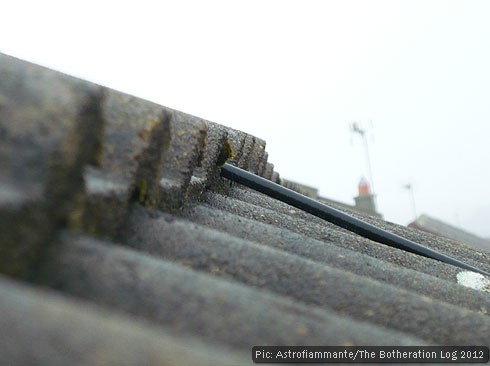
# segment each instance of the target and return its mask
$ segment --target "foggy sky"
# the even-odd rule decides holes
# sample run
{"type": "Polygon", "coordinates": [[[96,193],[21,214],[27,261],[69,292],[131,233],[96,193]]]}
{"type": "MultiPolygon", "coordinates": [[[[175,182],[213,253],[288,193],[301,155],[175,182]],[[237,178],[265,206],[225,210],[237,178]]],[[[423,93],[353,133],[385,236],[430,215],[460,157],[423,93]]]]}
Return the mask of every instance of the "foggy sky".
{"type": "Polygon", "coordinates": [[[12,2],[3,6],[0,27],[0,51],[129,93],[222,124],[248,132],[266,140],[269,159],[283,177],[318,187],[322,196],[352,204],[360,177],[368,177],[362,140],[349,130],[349,124],[357,120],[367,131],[378,207],[385,219],[406,225],[413,217],[409,194],[402,186],[409,183],[413,186],[418,214],[427,214],[485,237],[490,237],[490,201],[488,168],[490,125],[490,54],[488,45],[490,38],[490,3],[485,1],[340,1],[166,1],[102,2],[88,1],[74,5],[68,2],[12,2]]]}

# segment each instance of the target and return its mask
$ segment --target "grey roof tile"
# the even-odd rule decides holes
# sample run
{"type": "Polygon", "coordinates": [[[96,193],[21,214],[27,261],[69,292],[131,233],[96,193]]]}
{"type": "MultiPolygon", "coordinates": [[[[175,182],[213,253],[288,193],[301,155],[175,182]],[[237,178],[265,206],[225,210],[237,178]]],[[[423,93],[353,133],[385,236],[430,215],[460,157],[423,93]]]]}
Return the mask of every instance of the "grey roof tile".
{"type": "Polygon", "coordinates": [[[248,166],[248,170],[255,174],[259,174],[264,169],[266,161],[267,161],[267,157],[265,152],[266,142],[260,138],[254,137],[254,146],[250,158],[248,166]]]}
{"type": "MultiPolygon", "coordinates": [[[[264,154],[263,154],[258,167],[258,171],[257,174],[262,177],[264,177],[266,169],[268,162],[268,155],[267,151],[264,151],[264,154]]],[[[265,149],[265,145],[264,143],[264,147],[265,149]]]]}
{"type": "MultiPolygon", "coordinates": [[[[190,270],[174,263],[145,255],[114,245],[104,243],[88,237],[64,233],[58,248],[54,247],[37,278],[38,283],[138,316],[145,318],[181,334],[191,334],[200,336],[214,343],[223,344],[243,350],[250,350],[254,344],[299,344],[303,342],[311,344],[320,339],[331,344],[356,344],[381,334],[380,330],[331,315],[255,289],[190,270]]],[[[392,333],[390,343],[421,344],[416,339],[392,333]]]]}
{"type": "Polygon", "coordinates": [[[238,167],[248,170],[249,163],[250,157],[254,148],[255,140],[253,136],[247,134],[245,137],[241,151],[241,154],[237,164],[238,167]]]}
{"type": "MultiPolygon", "coordinates": [[[[442,252],[459,258],[485,270],[490,270],[490,252],[469,246],[455,240],[428,233],[392,223],[375,216],[360,212],[354,209],[350,209],[344,205],[339,205],[331,204],[332,206],[353,216],[375,225],[386,230],[442,252]]],[[[228,192],[228,196],[232,197],[245,202],[268,209],[323,226],[325,225],[330,226],[340,231],[344,230],[328,223],[323,220],[308,213],[294,208],[284,203],[279,202],[264,195],[250,190],[238,188],[228,192]]],[[[441,275],[438,271],[435,275],[441,275]]],[[[391,249],[387,248],[388,252],[391,249]]]]}
{"type": "Polygon", "coordinates": [[[0,246],[0,265],[5,273],[25,276],[42,249],[44,242],[50,238],[60,221],[68,219],[73,206],[77,204],[76,197],[83,192],[81,167],[95,160],[100,143],[102,118],[99,102],[101,91],[100,87],[32,64],[22,63],[11,57],[0,54],[0,195],[0,228],[4,245],[0,246]]]}
{"type": "MultiPolygon", "coordinates": [[[[220,178],[218,162],[228,154],[228,143],[236,154],[229,162],[299,191],[310,188],[282,179],[269,162],[263,139],[0,54],[0,273],[0,326],[8,331],[0,334],[0,353],[11,365],[36,364],[182,364],[237,365],[249,363],[252,345],[420,345],[424,344],[489,345],[490,281],[461,269],[365,239],[295,208],[220,178]],[[52,338],[42,336],[48,331],[52,338]]],[[[490,270],[490,253],[458,242],[383,221],[329,200],[330,204],[357,217],[486,270],[490,270]]]]}
{"type": "Polygon", "coordinates": [[[177,209],[182,205],[194,171],[201,163],[205,146],[205,140],[207,129],[206,123],[199,118],[176,111],[172,111],[170,121],[171,137],[169,150],[165,155],[162,178],[159,185],[160,190],[158,203],[160,208],[166,210],[177,209]]]}
{"type": "Polygon", "coordinates": [[[274,171],[274,166],[273,164],[268,162],[266,165],[263,175],[264,178],[271,180],[273,171],[274,171]]]}
{"type": "Polygon", "coordinates": [[[364,276],[443,301],[470,309],[485,314],[490,314],[490,297],[482,292],[458,285],[453,281],[444,281],[438,278],[371,257],[358,252],[338,247],[327,241],[321,241],[283,229],[278,228],[273,225],[265,224],[205,205],[197,205],[188,208],[182,212],[183,216],[194,222],[237,237],[279,249],[337,268],[343,269],[359,275],[364,276]]]}
{"type": "Polygon", "coordinates": [[[127,215],[128,203],[132,199],[154,206],[157,200],[164,154],[168,149],[170,138],[170,112],[163,107],[113,90],[104,89],[100,102],[104,129],[100,150],[95,163],[84,170],[84,178],[86,183],[85,200],[79,214],[80,218],[80,225],[86,230],[95,234],[113,237],[123,224],[127,215]]]}
{"type": "Polygon", "coordinates": [[[129,244],[153,254],[214,275],[239,281],[254,287],[266,289],[311,305],[326,306],[342,314],[355,318],[416,335],[432,343],[442,344],[468,342],[468,344],[478,344],[486,340],[490,330],[490,318],[432,299],[360,276],[272,248],[235,238],[228,235],[163,214],[142,213],[138,210],[135,217],[129,222],[126,234],[129,244]],[[420,314],[424,314],[422,320],[420,314]]]}
{"type": "Polygon", "coordinates": [[[200,166],[193,172],[197,177],[202,178],[207,185],[211,185],[218,177],[217,172],[215,168],[218,162],[221,152],[223,146],[227,140],[228,132],[225,127],[205,120],[207,133],[206,134],[202,161],[200,166]]]}
{"type": "Polygon", "coordinates": [[[281,181],[280,174],[278,172],[274,171],[273,170],[270,180],[275,183],[279,184],[283,183],[281,181]]]}
{"type": "Polygon", "coordinates": [[[0,276],[0,326],[2,330],[0,334],[0,346],[3,365],[110,365],[204,365],[249,365],[248,355],[227,349],[222,345],[216,347],[188,336],[184,338],[174,335],[163,329],[130,317],[80,301],[48,291],[23,285],[0,276]]]}
{"type": "Polygon", "coordinates": [[[228,131],[228,139],[232,147],[235,156],[228,161],[237,166],[239,162],[242,157],[246,138],[247,138],[247,134],[243,132],[229,128],[228,131]]]}
{"type": "Polygon", "coordinates": [[[339,228],[332,224],[326,222],[321,224],[295,217],[294,215],[284,214],[239,200],[213,192],[205,192],[205,201],[213,207],[222,209],[256,221],[268,224],[319,240],[327,241],[337,246],[359,252],[376,258],[435,276],[443,279],[456,281],[456,276],[461,270],[450,265],[410,253],[369,240],[339,228]]]}

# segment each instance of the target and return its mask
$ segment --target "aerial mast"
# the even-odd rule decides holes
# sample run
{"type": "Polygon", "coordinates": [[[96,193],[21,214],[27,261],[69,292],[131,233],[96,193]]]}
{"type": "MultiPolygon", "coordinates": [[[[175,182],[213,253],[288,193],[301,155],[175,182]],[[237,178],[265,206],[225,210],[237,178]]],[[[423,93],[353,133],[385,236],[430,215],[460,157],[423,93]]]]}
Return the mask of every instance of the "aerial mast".
{"type": "Polygon", "coordinates": [[[351,129],[353,133],[356,133],[360,135],[363,141],[365,150],[365,154],[367,170],[368,178],[370,183],[372,195],[373,194],[374,196],[375,192],[374,182],[373,178],[370,157],[368,143],[367,139],[366,130],[362,128],[361,127],[357,122],[353,122],[351,125],[351,129]]]}

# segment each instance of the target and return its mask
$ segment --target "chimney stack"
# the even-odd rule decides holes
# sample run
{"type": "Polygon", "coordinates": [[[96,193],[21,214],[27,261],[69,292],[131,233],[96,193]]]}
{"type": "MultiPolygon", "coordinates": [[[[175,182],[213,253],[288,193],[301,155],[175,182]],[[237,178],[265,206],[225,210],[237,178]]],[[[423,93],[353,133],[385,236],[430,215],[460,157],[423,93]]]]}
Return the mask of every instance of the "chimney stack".
{"type": "Polygon", "coordinates": [[[375,197],[371,192],[369,184],[366,179],[362,177],[359,183],[358,188],[358,196],[354,197],[355,203],[355,207],[360,211],[373,215],[379,216],[380,215],[376,212],[375,197]]]}

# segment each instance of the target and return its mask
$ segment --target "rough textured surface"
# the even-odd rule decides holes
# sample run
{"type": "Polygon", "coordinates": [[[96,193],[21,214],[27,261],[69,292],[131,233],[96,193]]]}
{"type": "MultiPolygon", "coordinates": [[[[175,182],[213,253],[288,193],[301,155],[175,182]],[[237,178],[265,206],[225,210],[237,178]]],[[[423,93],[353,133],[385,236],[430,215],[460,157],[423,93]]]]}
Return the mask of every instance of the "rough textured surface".
{"type": "Polygon", "coordinates": [[[359,252],[366,255],[432,275],[446,280],[455,281],[456,275],[461,269],[436,261],[368,240],[326,222],[320,223],[312,222],[303,218],[296,217],[297,209],[289,208],[295,212],[291,215],[281,213],[213,192],[207,192],[205,200],[213,207],[222,209],[232,213],[236,213],[243,217],[271,225],[322,241],[326,241],[343,248],[359,252]]]}
{"type": "MultiPolygon", "coordinates": [[[[449,281],[443,281],[435,277],[416,271],[400,267],[354,251],[335,246],[334,244],[318,240],[286,230],[245,218],[219,209],[215,209],[208,205],[198,205],[200,206],[189,207],[183,211],[183,215],[194,222],[234,236],[291,253],[363,276],[367,277],[427,296],[470,309],[485,314],[490,314],[490,297],[485,294],[465,288],[449,281]]],[[[294,215],[296,210],[290,209],[294,215]]]]}
{"type": "Polygon", "coordinates": [[[164,154],[168,147],[170,139],[170,124],[171,112],[163,107],[116,91],[106,90],[103,96],[102,105],[104,120],[104,139],[100,166],[120,176],[122,180],[127,180],[139,196],[138,200],[147,204],[153,202],[157,199],[158,183],[162,175],[164,154]]]}
{"type": "Polygon", "coordinates": [[[222,155],[223,146],[227,140],[228,133],[225,127],[212,122],[206,121],[207,131],[205,143],[205,149],[203,153],[203,158],[200,168],[199,166],[194,175],[205,180],[206,184],[211,185],[219,177],[219,170],[217,166],[222,155]]]}
{"type": "Polygon", "coordinates": [[[128,225],[128,242],[149,253],[169,259],[198,270],[202,270],[226,278],[236,280],[257,288],[263,288],[305,303],[330,308],[340,313],[361,320],[368,320],[379,325],[396,329],[419,336],[432,343],[445,344],[450,342],[474,344],[478,344],[486,340],[490,330],[490,318],[457,308],[401,289],[303,258],[235,238],[231,238],[218,232],[161,214],[137,212],[134,218],[128,225]],[[464,333],[460,327],[465,324],[464,333]]]}
{"type": "Polygon", "coordinates": [[[257,174],[260,176],[264,177],[265,172],[268,161],[268,155],[267,151],[264,151],[264,154],[263,154],[258,166],[258,170],[257,174]]]}
{"type": "Polygon", "coordinates": [[[265,155],[265,149],[266,143],[264,140],[254,137],[254,146],[250,156],[249,164],[248,165],[248,170],[254,173],[259,175],[265,165],[267,158],[265,155]]]}
{"type": "Polygon", "coordinates": [[[221,346],[217,347],[197,341],[189,337],[183,338],[164,332],[162,329],[114,312],[97,308],[89,304],[62,297],[54,293],[23,286],[0,277],[0,326],[2,330],[0,337],[2,364],[7,365],[129,365],[244,365],[249,363],[248,355],[232,352],[221,346]]]}
{"type": "Polygon", "coordinates": [[[128,205],[131,200],[153,206],[158,202],[159,184],[162,175],[164,154],[168,148],[170,137],[170,111],[158,105],[121,93],[111,90],[105,90],[101,100],[101,104],[104,127],[102,146],[101,152],[97,162],[97,168],[87,169],[85,173],[86,187],[86,199],[83,216],[82,224],[87,231],[110,237],[116,236],[119,229],[126,219],[128,205]]]}
{"type": "MultiPolygon", "coordinates": [[[[109,306],[143,317],[185,334],[196,334],[223,344],[241,349],[251,349],[252,345],[278,342],[282,344],[298,344],[303,341],[311,344],[319,338],[331,344],[357,344],[371,332],[367,325],[362,337],[363,327],[313,309],[234,283],[227,282],[191,271],[166,261],[135,253],[131,251],[102,243],[89,238],[66,234],[62,239],[63,251],[45,264],[38,277],[39,283],[109,306]]],[[[413,338],[393,335],[391,342],[413,344],[413,338]]]]}
{"type": "MultiPolygon", "coordinates": [[[[219,165],[226,160],[276,182],[311,195],[318,195],[314,188],[282,179],[268,160],[264,140],[235,130],[0,54],[0,273],[0,354],[7,365],[104,365],[108,364],[191,365],[249,365],[252,345],[490,345],[490,299],[489,280],[452,266],[370,241],[294,208],[219,177],[219,165]]],[[[325,198],[329,204],[373,224],[490,271],[490,253],[445,238],[393,224],[352,210],[349,206],[325,198]]]]}
{"type": "Polygon", "coordinates": [[[191,178],[188,193],[193,199],[198,199],[203,193],[207,189],[218,186],[223,186],[219,174],[220,166],[224,164],[234,152],[229,150],[231,147],[228,138],[228,132],[225,127],[212,122],[206,121],[207,132],[203,152],[203,158],[200,166],[196,167],[191,178]]]}
{"type": "Polygon", "coordinates": [[[271,180],[273,171],[274,169],[274,165],[270,163],[267,163],[264,170],[263,177],[267,179],[271,180]]]}
{"type": "Polygon", "coordinates": [[[2,236],[0,247],[0,270],[6,274],[25,275],[41,251],[43,243],[49,238],[58,225],[70,220],[73,213],[77,211],[77,198],[83,190],[82,167],[94,162],[99,151],[102,120],[99,100],[101,91],[100,87],[52,71],[38,66],[20,62],[13,58],[0,54],[0,229],[2,236]]]}
{"type": "Polygon", "coordinates": [[[243,133],[243,132],[232,129],[228,129],[228,139],[230,143],[233,150],[235,156],[228,162],[232,164],[237,166],[241,158],[243,162],[242,158],[246,137],[247,139],[247,134],[243,133]]]}
{"type": "Polygon", "coordinates": [[[205,145],[206,129],[206,125],[204,121],[196,117],[192,116],[176,111],[172,111],[170,123],[171,125],[171,138],[170,147],[163,164],[163,173],[162,178],[159,184],[160,188],[159,206],[161,209],[172,210],[179,209],[183,203],[194,169],[202,162],[205,145]]]}

